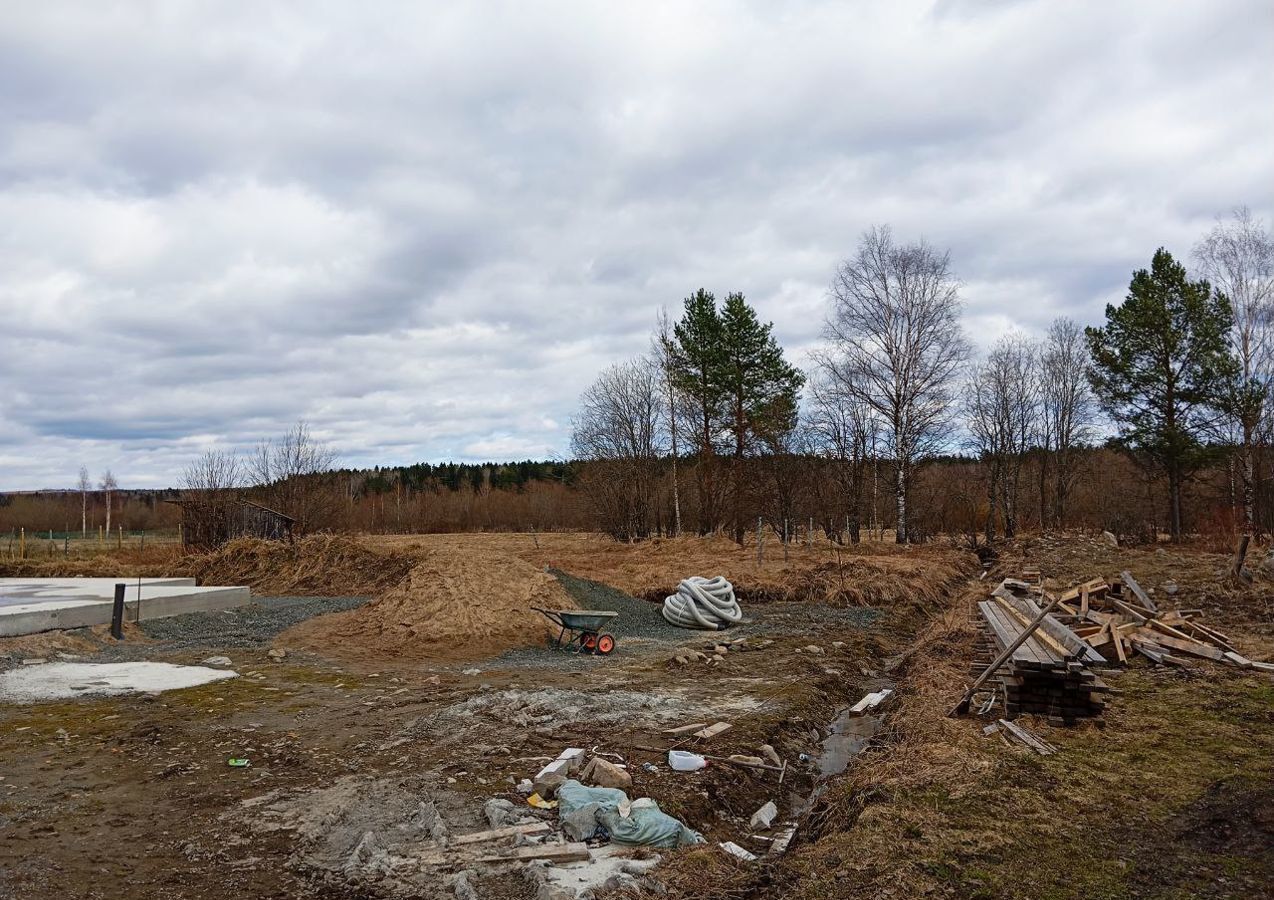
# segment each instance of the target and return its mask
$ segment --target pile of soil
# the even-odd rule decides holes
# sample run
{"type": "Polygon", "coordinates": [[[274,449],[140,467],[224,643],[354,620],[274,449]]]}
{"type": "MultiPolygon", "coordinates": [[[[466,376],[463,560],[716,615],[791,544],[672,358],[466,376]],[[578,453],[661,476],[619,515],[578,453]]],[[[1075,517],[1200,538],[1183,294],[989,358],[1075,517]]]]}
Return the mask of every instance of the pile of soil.
{"type": "Polygon", "coordinates": [[[170,574],[195,576],[201,585],[246,585],[256,594],[275,596],[374,596],[400,582],[415,561],[408,555],[377,553],[351,538],[339,535],[310,535],[290,544],[245,537],[232,541],[213,552],[184,558],[170,574]]]}
{"type": "Polygon", "coordinates": [[[510,649],[543,643],[552,629],[547,620],[530,607],[553,609],[579,608],[552,575],[513,555],[491,552],[428,551],[402,581],[369,604],[354,610],[311,619],[283,633],[276,642],[279,646],[308,649],[344,658],[463,659],[493,656],[510,649]]]}

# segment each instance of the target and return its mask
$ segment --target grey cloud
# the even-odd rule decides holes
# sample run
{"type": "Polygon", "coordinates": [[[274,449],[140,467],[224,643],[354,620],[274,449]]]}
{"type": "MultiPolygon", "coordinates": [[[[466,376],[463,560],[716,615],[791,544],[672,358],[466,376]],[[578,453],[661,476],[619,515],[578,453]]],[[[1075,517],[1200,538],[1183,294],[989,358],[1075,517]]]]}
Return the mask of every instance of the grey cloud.
{"type": "Polygon", "coordinates": [[[1272,219],[1274,111],[1266,98],[1274,41],[1264,6],[1255,0],[1176,3],[1170,17],[1155,2],[1010,3],[949,0],[943,3],[514,4],[478,8],[292,3],[265,8],[139,4],[17,7],[0,20],[0,489],[70,484],[80,464],[114,469],[125,484],[167,484],[204,446],[247,447],[303,416],[353,464],[564,453],[577,396],[604,364],[645,351],[658,307],[674,309],[695,287],[744,291],[799,361],[818,342],[832,269],[874,222],[949,249],[963,283],[968,327],[980,344],[1015,326],[1039,332],[1058,313],[1092,322],[1161,244],[1184,256],[1215,215],[1241,202],[1272,219]]]}

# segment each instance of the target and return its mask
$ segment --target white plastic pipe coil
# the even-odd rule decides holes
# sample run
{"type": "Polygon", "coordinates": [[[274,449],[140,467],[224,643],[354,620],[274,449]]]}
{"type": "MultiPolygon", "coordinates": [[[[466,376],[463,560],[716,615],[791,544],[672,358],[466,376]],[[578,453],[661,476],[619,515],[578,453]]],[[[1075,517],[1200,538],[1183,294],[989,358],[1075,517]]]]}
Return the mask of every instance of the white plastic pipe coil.
{"type": "Polygon", "coordinates": [[[711,630],[719,630],[742,620],[743,615],[735,596],[732,584],[720,575],[710,579],[693,575],[679,583],[677,592],[665,599],[662,611],[664,618],[670,623],[681,627],[711,630]]]}

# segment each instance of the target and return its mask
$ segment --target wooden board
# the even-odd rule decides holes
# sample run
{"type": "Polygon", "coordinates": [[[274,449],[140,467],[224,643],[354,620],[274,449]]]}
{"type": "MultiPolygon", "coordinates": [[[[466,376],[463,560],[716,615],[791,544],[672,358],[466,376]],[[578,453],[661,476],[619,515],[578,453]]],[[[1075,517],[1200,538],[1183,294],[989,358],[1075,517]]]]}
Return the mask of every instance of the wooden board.
{"type": "Polygon", "coordinates": [[[548,860],[557,863],[591,860],[591,852],[584,842],[561,844],[551,844],[514,848],[502,853],[478,857],[476,861],[487,863],[515,861],[548,860]]]}
{"type": "Polygon", "coordinates": [[[693,736],[701,740],[708,740],[732,728],[731,723],[722,722],[718,722],[710,726],[694,733],[693,736]]]}
{"type": "Polygon", "coordinates": [[[1153,612],[1157,613],[1158,609],[1154,602],[1142,588],[1130,572],[1125,570],[1121,574],[1122,583],[1130,590],[1140,605],[1153,612]]]}
{"type": "Polygon", "coordinates": [[[705,722],[700,722],[663,730],[663,733],[668,735],[679,736],[687,734],[706,728],[709,723],[705,722]]]}
{"type": "Polygon", "coordinates": [[[1152,642],[1161,646],[1178,650],[1187,654],[1217,661],[1225,661],[1225,652],[1210,645],[1180,639],[1147,629],[1140,629],[1137,633],[1152,642]]]}
{"type": "Polygon", "coordinates": [[[508,826],[459,836],[453,839],[452,845],[467,845],[521,835],[529,835],[542,834],[550,831],[551,827],[546,821],[529,824],[508,826]]]}

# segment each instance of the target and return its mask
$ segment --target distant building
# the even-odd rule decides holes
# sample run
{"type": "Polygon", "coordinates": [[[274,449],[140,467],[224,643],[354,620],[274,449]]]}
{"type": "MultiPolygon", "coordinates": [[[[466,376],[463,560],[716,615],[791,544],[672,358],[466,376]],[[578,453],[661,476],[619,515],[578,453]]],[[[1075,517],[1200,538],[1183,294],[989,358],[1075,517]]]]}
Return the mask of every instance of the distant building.
{"type": "Polygon", "coordinates": [[[202,550],[214,549],[235,538],[242,537],[292,541],[295,519],[252,501],[238,498],[221,499],[190,499],[165,501],[180,507],[182,514],[182,542],[185,549],[202,550]]]}

